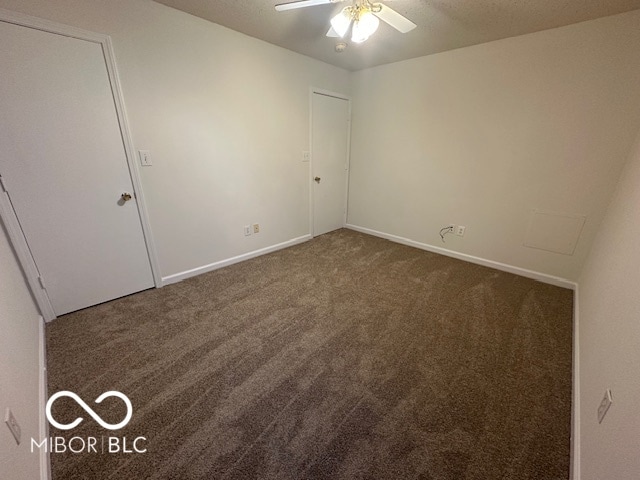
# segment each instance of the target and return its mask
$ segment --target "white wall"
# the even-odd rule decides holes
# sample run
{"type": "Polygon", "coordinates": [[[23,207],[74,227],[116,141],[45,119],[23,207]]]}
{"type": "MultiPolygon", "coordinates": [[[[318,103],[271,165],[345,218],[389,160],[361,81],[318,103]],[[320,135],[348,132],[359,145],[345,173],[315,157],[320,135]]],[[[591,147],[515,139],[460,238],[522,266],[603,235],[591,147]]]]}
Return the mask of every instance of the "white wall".
{"type": "Polygon", "coordinates": [[[640,471],[640,334],[640,223],[640,138],[624,171],[611,204],[593,245],[580,278],[579,306],[580,338],[581,471],[582,480],[598,480],[607,478],[619,480],[636,480],[640,471]],[[613,403],[602,424],[597,423],[597,408],[607,387],[612,389],[613,403]]]}
{"type": "Polygon", "coordinates": [[[353,117],[349,223],[451,250],[575,281],[640,124],[640,11],[634,12],[360,71],[353,75],[353,117]],[[589,216],[574,255],[555,254],[522,246],[532,209],[589,216]],[[464,238],[448,235],[444,246],[437,234],[440,228],[451,223],[467,226],[464,238]]]}
{"type": "Polygon", "coordinates": [[[39,418],[41,413],[39,407],[39,315],[2,225],[0,221],[0,415],[0,477],[15,480],[31,480],[39,478],[39,454],[30,452],[30,438],[39,439],[39,418]],[[20,445],[16,444],[10,431],[4,423],[5,409],[10,407],[22,429],[22,440],[20,445]]]}
{"type": "Polygon", "coordinates": [[[349,72],[268,44],[148,0],[0,0],[1,7],[112,36],[135,148],[150,150],[155,166],[140,169],[163,277],[171,275],[295,238],[309,233],[308,163],[302,163],[302,152],[309,149],[309,90],[312,86],[348,94],[349,72]],[[243,225],[260,222],[261,234],[243,237],[243,225]]]}

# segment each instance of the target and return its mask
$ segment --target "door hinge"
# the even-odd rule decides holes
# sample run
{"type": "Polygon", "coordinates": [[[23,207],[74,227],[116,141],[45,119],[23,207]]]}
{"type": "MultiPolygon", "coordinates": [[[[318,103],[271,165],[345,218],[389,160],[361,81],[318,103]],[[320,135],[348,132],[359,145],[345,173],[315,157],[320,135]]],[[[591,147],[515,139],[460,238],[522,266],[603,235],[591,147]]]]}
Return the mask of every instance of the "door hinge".
{"type": "Polygon", "coordinates": [[[0,176],[0,186],[4,192],[8,193],[8,191],[5,182],[4,178],[1,174],[0,176]]]}
{"type": "Polygon", "coordinates": [[[42,276],[39,276],[38,279],[40,285],[42,289],[46,290],[46,288],[44,280],[42,276]]]}

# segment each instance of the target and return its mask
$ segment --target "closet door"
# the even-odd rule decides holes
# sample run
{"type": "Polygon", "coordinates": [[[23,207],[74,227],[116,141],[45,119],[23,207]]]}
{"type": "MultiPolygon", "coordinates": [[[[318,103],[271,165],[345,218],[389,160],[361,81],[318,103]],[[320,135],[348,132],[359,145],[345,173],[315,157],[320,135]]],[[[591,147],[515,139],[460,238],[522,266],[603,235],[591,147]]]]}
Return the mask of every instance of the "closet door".
{"type": "Polygon", "coordinates": [[[349,154],[349,100],[325,94],[314,92],[312,99],[312,137],[313,191],[313,235],[317,236],[343,227],[346,219],[349,154]]]}

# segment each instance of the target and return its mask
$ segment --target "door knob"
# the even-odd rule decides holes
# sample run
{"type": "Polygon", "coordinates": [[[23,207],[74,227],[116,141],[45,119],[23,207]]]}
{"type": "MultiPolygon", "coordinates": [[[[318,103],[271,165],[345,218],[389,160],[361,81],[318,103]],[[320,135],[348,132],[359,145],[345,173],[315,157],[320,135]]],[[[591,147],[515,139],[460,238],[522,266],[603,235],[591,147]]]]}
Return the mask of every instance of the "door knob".
{"type": "Polygon", "coordinates": [[[132,196],[130,193],[124,192],[126,193],[122,193],[121,198],[124,202],[131,200],[132,196]]]}
{"type": "Polygon", "coordinates": [[[314,179],[314,181],[318,183],[319,184],[321,180],[321,178],[317,176],[314,179]]]}

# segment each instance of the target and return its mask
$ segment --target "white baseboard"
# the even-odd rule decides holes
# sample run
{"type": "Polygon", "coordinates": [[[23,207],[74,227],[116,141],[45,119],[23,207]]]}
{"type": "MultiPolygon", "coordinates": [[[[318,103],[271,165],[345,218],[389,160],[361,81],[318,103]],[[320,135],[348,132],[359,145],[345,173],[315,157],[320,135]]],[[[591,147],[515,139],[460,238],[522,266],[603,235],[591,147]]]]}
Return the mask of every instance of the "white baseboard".
{"type": "Polygon", "coordinates": [[[260,249],[213,263],[161,278],[164,285],[176,283],[185,279],[205,273],[266,254],[302,243],[311,240],[312,236],[308,234],[278,244],[260,249]]]}
{"type": "Polygon", "coordinates": [[[368,234],[389,240],[398,243],[454,258],[522,276],[560,287],[575,290],[576,283],[567,279],[546,274],[502,263],[449,250],[395,235],[386,233],[355,225],[347,224],[345,227],[359,232],[368,234]]]}
{"type": "MultiPolygon", "coordinates": [[[[48,438],[49,432],[49,427],[45,412],[48,397],[47,376],[46,338],[45,335],[45,321],[43,317],[38,316],[39,327],[39,436],[40,440],[48,438]]],[[[40,480],[51,480],[51,474],[50,455],[46,448],[44,449],[39,449],[40,480]]]]}
{"type": "Polygon", "coordinates": [[[573,335],[573,365],[572,416],[571,439],[571,474],[570,478],[573,480],[580,480],[581,476],[580,467],[581,452],[580,445],[580,412],[580,354],[579,331],[579,287],[577,284],[574,293],[574,312],[573,335]]]}

